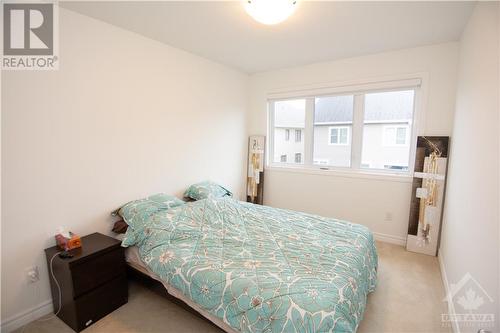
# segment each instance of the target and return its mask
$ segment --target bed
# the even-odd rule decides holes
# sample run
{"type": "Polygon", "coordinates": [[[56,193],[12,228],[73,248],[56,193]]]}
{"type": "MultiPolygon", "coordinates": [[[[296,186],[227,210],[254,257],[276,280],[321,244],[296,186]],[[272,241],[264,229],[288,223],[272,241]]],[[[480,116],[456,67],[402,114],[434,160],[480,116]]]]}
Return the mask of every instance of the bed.
{"type": "Polygon", "coordinates": [[[372,234],[366,227],[335,219],[241,202],[229,197],[213,199],[205,199],[164,210],[139,209],[127,220],[136,227],[127,229],[122,245],[130,247],[126,250],[127,261],[132,268],[162,283],[169,294],[183,301],[226,332],[355,332],[364,314],[367,295],[375,289],[377,278],[377,255],[372,234]]]}

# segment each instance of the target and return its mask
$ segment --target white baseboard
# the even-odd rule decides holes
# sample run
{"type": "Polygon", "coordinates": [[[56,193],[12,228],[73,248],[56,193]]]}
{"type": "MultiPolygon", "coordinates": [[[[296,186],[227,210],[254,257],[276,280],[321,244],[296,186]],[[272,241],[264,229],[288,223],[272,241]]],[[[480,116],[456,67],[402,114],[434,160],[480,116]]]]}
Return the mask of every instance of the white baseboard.
{"type": "MultiPolygon", "coordinates": [[[[440,268],[441,274],[442,279],[445,290],[447,303],[448,307],[448,313],[452,319],[453,318],[454,318],[456,314],[454,304],[451,298],[450,297],[451,293],[450,292],[450,287],[446,271],[444,264],[444,260],[441,251],[438,251],[438,260],[440,268]]],[[[457,322],[456,321],[452,321],[452,328],[454,333],[460,333],[460,328],[457,322]]]]}
{"type": "Polygon", "coordinates": [[[405,246],[406,244],[406,237],[403,237],[391,235],[375,232],[373,232],[374,238],[379,241],[398,245],[405,246]]]}
{"type": "Polygon", "coordinates": [[[25,311],[15,315],[5,320],[1,324],[1,333],[8,333],[13,331],[25,325],[34,320],[53,312],[53,304],[51,299],[43,302],[25,311]]]}

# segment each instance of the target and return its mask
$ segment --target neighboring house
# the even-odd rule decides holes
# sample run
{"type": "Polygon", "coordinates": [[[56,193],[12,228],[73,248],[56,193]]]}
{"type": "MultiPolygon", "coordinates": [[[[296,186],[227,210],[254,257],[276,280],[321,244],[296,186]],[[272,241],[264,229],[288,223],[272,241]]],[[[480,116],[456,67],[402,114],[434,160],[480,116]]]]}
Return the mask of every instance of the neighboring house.
{"type": "Polygon", "coordinates": [[[304,153],[304,127],[281,127],[275,129],[275,162],[290,163],[303,163],[304,153]]]}
{"type": "MultiPolygon", "coordinates": [[[[409,157],[413,106],[413,95],[404,97],[394,102],[394,95],[389,103],[386,96],[379,94],[368,94],[366,98],[364,121],[362,158],[361,166],[367,168],[407,170],[409,157]]],[[[346,167],[350,167],[351,155],[352,125],[353,113],[353,96],[319,97],[315,103],[313,163],[319,165],[346,167]]],[[[304,163],[304,123],[305,113],[304,108],[291,108],[288,103],[286,109],[277,107],[275,111],[275,117],[274,162],[299,163],[304,163]]]]}
{"type": "Polygon", "coordinates": [[[288,101],[283,103],[279,102],[275,102],[275,121],[274,125],[275,129],[274,134],[275,135],[274,142],[274,162],[291,163],[304,163],[304,134],[305,112],[305,100],[296,100],[294,101],[288,101]]]}

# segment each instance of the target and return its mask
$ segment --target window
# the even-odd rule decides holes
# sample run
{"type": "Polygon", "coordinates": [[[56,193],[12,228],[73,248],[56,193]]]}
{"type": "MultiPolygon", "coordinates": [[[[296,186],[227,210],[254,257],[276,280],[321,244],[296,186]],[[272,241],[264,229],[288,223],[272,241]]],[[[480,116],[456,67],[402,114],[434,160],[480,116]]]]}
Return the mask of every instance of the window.
{"type": "Polygon", "coordinates": [[[273,103],[274,111],[274,116],[272,120],[274,125],[273,143],[274,149],[272,162],[284,163],[288,162],[282,160],[284,155],[287,156],[293,157],[295,153],[299,152],[303,154],[305,148],[304,145],[304,140],[297,141],[297,131],[301,133],[299,135],[301,139],[301,135],[302,130],[305,126],[306,104],[306,99],[297,99],[293,100],[287,100],[277,101],[273,103]],[[295,140],[290,140],[290,135],[293,130],[295,130],[295,140]]]}
{"type": "Polygon", "coordinates": [[[385,146],[398,146],[407,145],[409,140],[408,139],[407,135],[408,131],[408,127],[406,126],[387,126],[385,127],[384,128],[384,137],[383,141],[385,146]]]}
{"type": "Polygon", "coordinates": [[[329,130],[329,144],[332,145],[347,145],[348,143],[348,134],[349,128],[347,127],[330,127],[329,130]]]}
{"type": "Polygon", "coordinates": [[[362,163],[364,164],[370,161],[368,169],[375,169],[398,170],[407,171],[409,168],[410,146],[410,130],[413,118],[414,104],[414,90],[407,90],[403,91],[397,91],[381,92],[365,94],[364,101],[365,107],[363,129],[362,163]]]}
{"type": "Polygon", "coordinates": [[[301,142],[302,132],[300,129],[298,131],[296,128],[295,133],[295,142],[301,142]]]}
{"type": "MultiPolygon", "coordinates": [[[[281,99],[269,99],[269,130],[270,164],[277,166],[281,163],[287,163],[286,156],[294,157],[293,164],[299,164],[304,168],[320,169],[339,168],[350,170],[377,170],[391,172],[407,172],[410,168],[410,156],[415,138],[414,127],[415,101],[420,91],[420,78],[401,81],[392,81],[381,83],[371,83],[352,88],[349,94],[349,87],[330,88],[336,92],[327,96],[328,88],[318,88],[317,96],[311,91],[304,92],[305,98],[281,99]],[[295,131],[295,141],[290,140],[291,130],[295,131]],[[287,137],[290,142],[285,142],[287,137]]],[[[300,95],[295,90],[290,94],[300,95]]],[[[286,97],[285,93],[280,95],[286,97]]]]}
{"type": "Polygon", "coordinates": [[[407,132],[407,127],[399,127],[397,128],[396,129],[396,145],[406,145],[407,143],[407,136],[406,138],[407,132]]]}
{"type": "Polygon", "coordinates": [[[313,131],[314,135],[313,152],[313,164],[320,165],[328,165],[338,167],[350,167],[351,163],[351,142],[350,133],[352,125],[354,108],[354,95],[346,95],[344,96],[337,96],[319,97],[314,99],[314,118],[313,131]]]}

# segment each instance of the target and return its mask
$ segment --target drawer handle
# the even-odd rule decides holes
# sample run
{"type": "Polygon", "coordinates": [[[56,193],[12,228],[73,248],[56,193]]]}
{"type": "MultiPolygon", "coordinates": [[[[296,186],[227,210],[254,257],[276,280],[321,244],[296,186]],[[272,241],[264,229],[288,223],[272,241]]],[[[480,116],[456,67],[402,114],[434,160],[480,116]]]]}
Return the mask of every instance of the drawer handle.
{"type": "Polygon", "coordinates": [[[92,322],[92,320],[88,320],[85,324],[87,326],[89,326],[92,322]]]}

